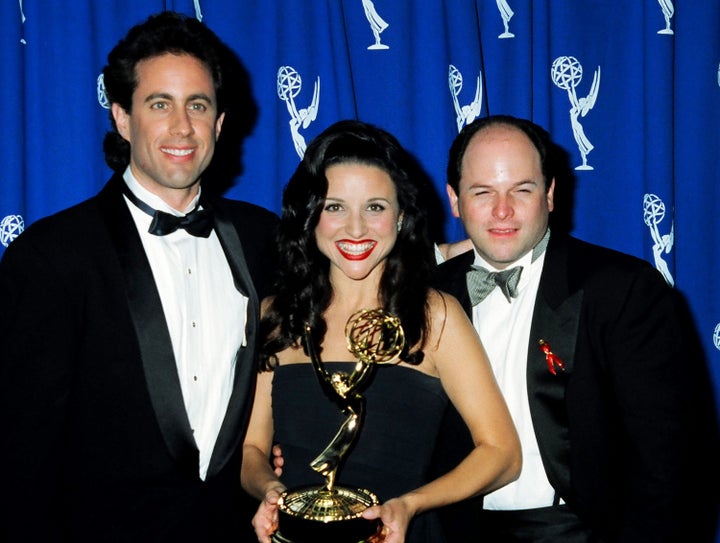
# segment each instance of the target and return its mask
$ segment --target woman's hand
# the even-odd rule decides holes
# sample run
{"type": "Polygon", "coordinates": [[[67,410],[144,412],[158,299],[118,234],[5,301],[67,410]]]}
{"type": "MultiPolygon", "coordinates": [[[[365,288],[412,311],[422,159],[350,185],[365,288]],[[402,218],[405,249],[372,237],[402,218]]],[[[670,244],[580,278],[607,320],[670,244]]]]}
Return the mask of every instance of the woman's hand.
{"type": "Polygon", "coordinates": [[[394,498],[380,505],[370,507],[363,512],[362,516],[366,519],[380,519],[383,525],[382,531],[383,537],[381,540],[384,543],[404,543],[408,526],[413,516],[406,503],[402,498],[394,498]]]}
{"type": "Polygon", "coordinates": [[[283,488],[273,488],[266,493],[265,497],[261,502],[256,513],[253,518],[252,523],[258,538],[259,543],[271,543],[271,536],[278,528],[279,517],[278,508],[278,501],[283,488]]]}

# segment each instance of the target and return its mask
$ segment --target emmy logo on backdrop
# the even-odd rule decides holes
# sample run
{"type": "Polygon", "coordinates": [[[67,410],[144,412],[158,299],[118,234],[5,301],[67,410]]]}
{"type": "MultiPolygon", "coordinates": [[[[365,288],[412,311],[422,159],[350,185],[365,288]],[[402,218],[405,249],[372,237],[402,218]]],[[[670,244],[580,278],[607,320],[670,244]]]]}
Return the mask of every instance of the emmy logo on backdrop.
{"type": "Polygon", "coordinates": [[[672,35],[674,33],[671,27],[671,19],[674,14],[674,6],[672,0],[658,0],[662,10],[665,21],[665,27],[657,32],[659,34],[672,35]]]}
{"type": "Polygon", "coordinates": [[[292,66],[283,66],[279,68],[277,75],[277,89],[278,97],[285,102],[291,118],[289,122],[289,125],[295,149],[300,158],[303,158],[306,148],[306,143],[304,138],[300,133],[300,127],[306,129],[316,118],[318,113],[320,96],[320,77],[318,76],[315,83],[312,101],[310,105],[306,108],[298,110],[294,100],[299,93],[302,87],[302,78],[292,66]]]}
{"type": "Polygon", "coordinates": [[[461,107],[458,98],[463,86],[463,77],[460,71],[454,65],[450,64],[448,74],[448,82],[456,114],[456,120],[458,132],[460,132],[465,125],[471,123],[480,113],[482,105],[482,94],[483,90],[481,81],[482,71],[477,79],[475,96],[473,100],[470,104],[461,107]]]}
{"type": "Polygon", "coordinates": [[[720,350],[720,323],[718,323],[715,328],[713,334],[713,343],[716,348],[716,349],[720,350]]]}
{"type": "Polygon", "coordinates": [[[378,497],[370,490],[336,485],[337,473],[361,432],[365,409],[365,400],[362,395],[378,364],[393,363],[405,344],[404,333],[398,318],[380,309],[356,311],[348,320],[345,329],[348,349],[357,360],[352,372],[328,372],[316,351],[308,325],[305,331],[305,342],[313,367],[325,394],[335,403],[345,416],[345,420],[330,443],[310,464],[311,468],[325,478],[324,486],[290,489],[282,494],[279,503],[279,529],[273,536],[274,543],[304,543],[314,542],[355,543],[372,540],[379,541],[381,526],[379,522],[363,519],[362,512],[367,508],[378,503],[378,497]]]}
{"type": "Polygon", "coordinates": [[[368,50],[382,50],[389,49],[389,46],[382,43],[380,35],[389,25],[378,13],[375,8],[374,4],[372,0],[362,0],[363,8],[375,39],[375,43],[368,46],[368,50]]]}
{"type": "Polygon", "coordinates": [[[0,242],[5,248],[19,235],[24,231],[24,221],[21,215],[9,215],[4,217],[0,223],[0,242]]]}
{"type": "Polygon", "coordinates": [[[201,5],[200,4],[200,0],[194,0],[194,5],[196,16],[197,21],[202,21],[203,16],[202,13],[201,5]]]}
{"type": "Polygon", "coordinates": [[[587,156],[594,147],[585,135],[583,127],[577,118],[584,117],[594,106],[598,95],[600,79],[600,67],[595,71],[592,85],[588,96],[578,99],[575,89],[582,79],[583,71],[582,66],[576,58],[571,56],[562,56],[555,59],[551,68],[551,77],[554,84],[567,92],[571,107],[569,112],[573,134],[582,158],[582,164],[574,169],[579,170],[593,170],[593,167],[587,164],[587,156]]]}
{"type": "Polygon", "coordinates": [[[104,73],[99,73],[101,74],[97,77],[96,84],[97,99],[100,106],[106,109],[110,109],[110,104],[107,95],[104,83],[104,73]]]}
{"type": "Polygon", "coordinates": [[[506,0],[496,0],[497,6],[503,21],[504,28],[504,32],[497,37],[501,39],[513,38],[516,36],[509,31],[509,20],[513,17],[514,13],[510,6],[506,0]]]}
{"type": "MultiPolygon", "coordinates": [[[[24,26],[26,19],[23,9],[23,0],[19,0],[19,6],[21,18],[21,24],[24,26]]],[[[26,40],[24,38],[20,38],[20,44],[21,42],[24,46],[26,44],[26,40]]]]}
{"type": "Polygon", "coordinates": [[[669,254],[673,247],[674,243],[674,222],[671,221],[670,233],[661,236],[657,225],[662,222],[665,217],[666,208],[664,203],[656,194],[645,194],[643,198],[643,216],[644,222],[649,229],[653,243],[653,254],[656,269],[661,272],[666,281],[670,286],[674,286],[674,279],[670,271],[667,263],[662,257],[663,253],[669,254]]]}

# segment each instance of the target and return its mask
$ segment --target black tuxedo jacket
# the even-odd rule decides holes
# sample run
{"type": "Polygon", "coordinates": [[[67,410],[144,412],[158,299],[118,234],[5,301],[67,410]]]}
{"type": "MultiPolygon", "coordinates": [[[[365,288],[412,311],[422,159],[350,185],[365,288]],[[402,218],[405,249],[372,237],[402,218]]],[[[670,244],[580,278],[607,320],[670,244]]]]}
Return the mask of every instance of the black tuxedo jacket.
{"type": "MultiPolygon", "coordinates": [[[[688,315],[675,292],[648,262],[553,232],[549,242],[532,319],[527,359],[527,391],[534,429],[547,476],[556,491],[603,541],[641,542],[686,541],[692,529],[706,535],[692,541],[710,541],[717,507],[717,429],[711,384],[688,315]],[[538,342],[542,339],[549,343],[553,352],[564,362],[565,370],[552,375],[538,342]],[[698,483],[703,490],[689,490],[698,483]]],[[[472,313],[464,276],[475,259],[471,250],[439,266],[436,286],[456,296],[471,318],[472,313]]],[[[445,433],[439,444],[439,462],[455,462],[468,451],[456,428],[445,433]]],[[[482,534],[482,527],[470,524],[461,530],[482,534]]],[[[465,509],[463,517],[478,517],[465,509]]],[[[451,415],[456,425],[459,417],[451,415]]]]}
{"type": "Polygon", "coordinates": [[[0,541],[156,541],[238,541],[249,518],[242,516],[239,477],[241,447],[253,395],[256,369],[255,352],[259,313],[259,296],[266,295],[272,276],[276,215],[254,205],[219,198],[203,200],[203,206],[215,210],[215,228],[233,273],[236,288],[248,297],[247,344],[237,354],[234,387],[205,481],[198,476],[198,454],[184,405],[170,338],[157,288],[136,227],[121,193],[123,179],[116,174],[95,198],[33,224],[9,246],[0,265],[0,325],[3,335],[0,351],[0,467],[0,541]]]}

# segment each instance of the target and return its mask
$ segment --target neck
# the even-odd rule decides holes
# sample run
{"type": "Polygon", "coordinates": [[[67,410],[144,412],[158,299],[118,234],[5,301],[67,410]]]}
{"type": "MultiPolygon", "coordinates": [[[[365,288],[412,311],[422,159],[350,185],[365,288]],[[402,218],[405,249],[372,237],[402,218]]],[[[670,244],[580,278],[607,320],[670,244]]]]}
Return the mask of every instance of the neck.
{"type": "Polygon", "coordinates": [[[333,298],[331,305],[336,312],[350,314],[361,309],[373,309],[381,306],[379,291],[377,281],[373,280],[369,277],[362,280],[354,280],[344,277],[344,279],[339,281],[332,281],[333,287],[333,298]]]}
{"type": "Polygon", "coordinates": [[[180,213],[184,213],[190,204],[200,191],[200,179],[197,180],[187,187],[180,187],[178,188],[165,186],[153,181],[149,181],[143,177],[139,176],[135,168],[131,164],[130,168],[134,178],[144,189],[160,198],[169,206],[180,213]]]}

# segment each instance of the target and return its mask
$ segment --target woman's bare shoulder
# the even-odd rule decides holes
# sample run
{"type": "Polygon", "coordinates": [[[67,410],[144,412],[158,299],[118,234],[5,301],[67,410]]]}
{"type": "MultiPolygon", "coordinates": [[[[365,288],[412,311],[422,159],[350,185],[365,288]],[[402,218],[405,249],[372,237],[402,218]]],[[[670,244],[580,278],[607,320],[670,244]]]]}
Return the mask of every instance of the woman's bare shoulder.
{"type": "Polygon", "coordinates": [[[447,327],[454,327],[461,321],[468,320],[461,305],[454,296],[445,292],[431,288],[428,295],[428,314],[430,326],[430,332],[428,346],[433,346],[437,347],[446,335],[447,327]]]}
{"type": "Polygon", "coordinates": [[[446,319],[449,313],[465,312],[456,298],[452,295],[443,291],[435,289],[430,289],[428,293],[428,307],[432,318],[439,316],[446,319]]]}

